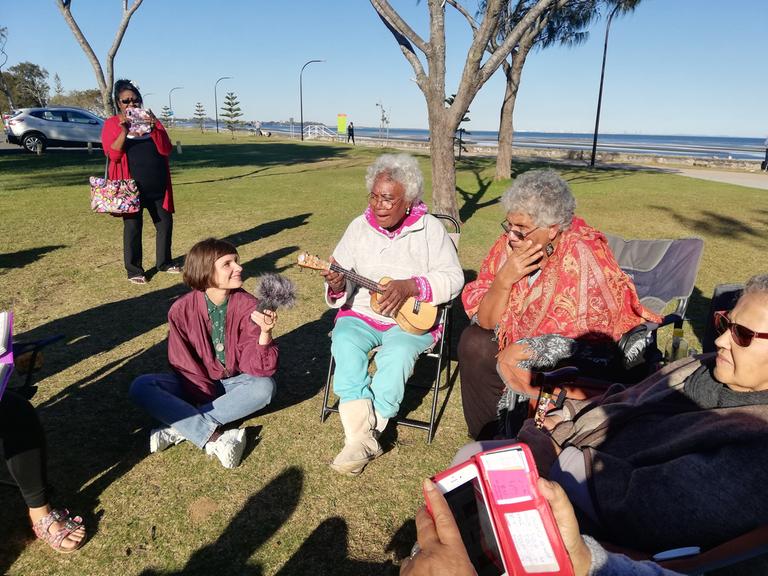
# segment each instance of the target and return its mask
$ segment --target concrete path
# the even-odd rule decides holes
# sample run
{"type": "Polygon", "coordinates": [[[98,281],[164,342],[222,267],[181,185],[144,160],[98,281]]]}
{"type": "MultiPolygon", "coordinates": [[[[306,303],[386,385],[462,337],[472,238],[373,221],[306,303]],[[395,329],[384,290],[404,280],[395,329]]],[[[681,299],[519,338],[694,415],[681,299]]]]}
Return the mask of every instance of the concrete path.
{"type": "Polygon", "coordinates": [[[754,188],[768,189],[768,173],[762,171],[750,172],[724,171],[708,169],[680,168],[672,168],[665,171],[689,177],[731,184],[754,188]]]}

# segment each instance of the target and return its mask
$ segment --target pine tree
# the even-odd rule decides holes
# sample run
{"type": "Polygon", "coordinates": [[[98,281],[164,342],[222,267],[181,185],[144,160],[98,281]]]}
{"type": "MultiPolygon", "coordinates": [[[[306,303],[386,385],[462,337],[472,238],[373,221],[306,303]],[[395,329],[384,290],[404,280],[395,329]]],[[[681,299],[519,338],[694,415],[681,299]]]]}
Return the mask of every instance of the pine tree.
{"type": "Polygon", "coordinates": [[[237,97],[234,92],[228,92],[225,97],[225,102],[221,109],[222,111],[222,115],[226,120],[226,126],[232,133],[232,138],[235,139],[235,130],[240,121],[237,119],[243,115],[237,97]]]}
{"type": "Polygon", "coordinates": [[[201,102],[196,102],[194,116],[199,124],[201,131],[201,133],[204,132],[204,124],[206,115],[205,110],[201,102]]]}
{"type": "Polygon", "coordinates": [[[170,106],[164,105],[161,110],[161,117],[163,121],[163,124],[168,125],[170,117],[171,117],[171,111],[169,107],[170,106]]]}

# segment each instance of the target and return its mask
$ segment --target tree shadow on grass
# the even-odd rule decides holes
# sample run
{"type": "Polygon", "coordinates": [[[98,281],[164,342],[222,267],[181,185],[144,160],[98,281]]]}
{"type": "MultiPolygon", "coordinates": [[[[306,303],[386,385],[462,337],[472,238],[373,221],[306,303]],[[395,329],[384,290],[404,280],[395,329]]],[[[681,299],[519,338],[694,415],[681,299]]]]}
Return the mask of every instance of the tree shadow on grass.
{"type": "MultiPolygon", "coordinates": [[[[348,156],[348,150],[339,147],[315,144],[309,145],[281,142],[255,142],[234,144],[225,143],[183,146],[183,154],[173,153],[170,159],[172,175],[175,184],[178,170],[193,169],[251,167],[251,174],[269,167],[313,163],[348,156]]],[[[13,185],[8,185],[7,190],[24,190],[38,186],[42,177],[54,173],[57,186],[87,185],[89,176],[103,174],[106,157],[100,149],[89,155],[83,150],[52,150],[40,156],[31,154],[15,155],[0,159],[0,168],[13,178],[13,185]]]]}
{"type": "Polygon", "coordinates": [[[652,205],[647,208],[664,212],[670,216],[681,225],[693,230],[697,233],[708,236],[728,238],[737,241],[751,241],[755,245],[760,247],[764,246],[765,240],[768,236],[768,230],[756,228],[738,219],[708,210],[702,210],[696,215],[684,214],[664,206],[652,205]]]}
{"type": "Polygon", "coordinates": [[[184,567],[179,572],[166,572],[149,569],[142,571],[141,576],[185,576],[228,573],[246,576],[259,576],[266,571],[260,563],[250,563],[249,559],[273,536],[295,511],[303,490],[303,473],[298,467],[289,467],[258,492],[249,498],[247,502],[215,542],[199,549],[192,554],[184,567]]]}
{"type": "Polygon", "coordinates": [[[50,252],[66,247],[65,245],[48,245],[6,254],[0,254],[0,269],[7,268],[22,268],[34,262],[50,252]]]}
{"type": "MultiPolygon", "coordinates": [[[[251,497],[215,542],[194,552],[181,570],[172,572],[159,571],[151,568],[141,572],[141,576],[190,576],[226,573],[247,576],[260,576],[267,571],[264,565],[258,561],[258,552],[264,545],[296,511],[303,488],[303,474],[299,468],[290,467],[251,497]],[[250,560],[256,554],[256,560],[250,560]]],[[[397,569],[390,561],[381,564],[355,560],[348,557],[348,526],[342,518],[335,516],[323,521],[309,536],[276,574],[280,576],[291,576],[299,574],[357,576],[361,574],[380,576],[395,574],[397,569]]],[[[282,546],[278,539],[272,546],[282,546]]]]}
{"type": "Polygon", "coordinates": [[[483,178],[480,167],[474,166],[471,170],[475,177],[477,185],[477,191],[473,193],[458,186],[457,191],[464,202],[459,210],[459,215],[462,223],[464,224],[480,209],[499,203],[500,198],[496,197],[483,201],[483,198],[486,194],[492,183],[490,178],[483,178]]]}
{"type": "MultiPolygon", "coordinates": [[[[63,371],[85,359],[96,356],[146,333],[166,323],[168,310],[175,299],[188,291],[184,285],[178,284],[170,287],[145,293],[141,295],[100,305],[93,308],[54,320],[17,336],[19,340],[34,340],[56,334],[65,334],[66,344],[52,346],[46,350],[46,361],[37,379],[42,379],[56,372],[63,371]]],[[[261,224],[251,229],[231,235],[225,238],[237,246],[249,244],[286,230],[306,225],[309,212],[261,224]]],[[[299,249],[293,245],[271,252],[243,264],[247,276],[254,276],[267,272],[278,272],[276,262],[299,249]]]]}

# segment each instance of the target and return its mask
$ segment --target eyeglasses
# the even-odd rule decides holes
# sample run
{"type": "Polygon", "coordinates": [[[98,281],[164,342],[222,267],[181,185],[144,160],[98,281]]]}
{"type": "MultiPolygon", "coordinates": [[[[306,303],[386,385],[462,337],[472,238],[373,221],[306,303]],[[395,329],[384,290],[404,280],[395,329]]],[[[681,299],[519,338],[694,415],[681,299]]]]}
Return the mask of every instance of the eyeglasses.
{"type": "Polygon", "coordinates": [[[730,332],[735,343],[741,347],[748,347],[754,338],[764,339],[768,339],[768,333],[764,332],[756,332],[739,324],[730,321],[725,311],[717,311],[714,315],[714,321],[715,329],[718,335],[722,335],[725,331],[730,329],[730,332]]]}
{"type": "Polygon", "coordinates": [[[389,198],[370,193],[368,198],[369,202],[373,207],[379,204],[385,209],[392,209],[402,198],[389,198]]]}
{"type": "Polygon", "coordinates": [[[523,240],[540,227],[537,226],[525,233],[513,227],[513,225],[509,223],[506,219],[501,222],[501,226],[506,233],[512,233],[519,241],[523,240]]]}
{"type": "Polygon", "coordinates": [[[142,103],[141,99],[133,98],[125,98],[127,99],[122,99],[118,100],[123,104],[125,105],[132,104],[140,104],[142,103]]]}

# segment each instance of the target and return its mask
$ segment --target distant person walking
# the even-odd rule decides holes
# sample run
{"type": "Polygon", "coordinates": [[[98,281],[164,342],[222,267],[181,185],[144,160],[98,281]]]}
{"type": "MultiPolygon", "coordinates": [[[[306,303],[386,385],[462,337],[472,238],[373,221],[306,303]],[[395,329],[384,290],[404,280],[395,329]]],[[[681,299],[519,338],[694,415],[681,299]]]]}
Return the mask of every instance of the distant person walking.
{"type": "Polygon", "coordinates": [[[182,271],[172,261],[171,250],[174,207],[169,162],[172,144],[164,127],[150,110],[143,115],[145,122],[133,121],[129,118],[137,118],[143,103],[139,89],[129,80],[118,80],[114,86],[114,97],[119,112],[105,121],[102,133],[102,147],[109,160],[108,175],[110,179],[134,179],[138,187],[141,206],[141,210],[134,214],[123,215],[123,235],[124,263],[129,281],[135,284],[145,284],[147,281],[142,263],[142,244],[143,210],[147,210],[155,226],[156,232],[156,266],[159,271],[176,274],[182,271]],[[137,129],[143,124],[142,130],[137,129]]]}
{"type": "Polygon", "coordinates": [[[354,131],[354,126],[352,122],[349,122],[348,126],[347,127],[347,144],[348,142],[349,144],[350,138],[352,142],[354,146],[355,144],[354,131]]]}
{"type": "Polygon", "coordinates": [[[764,145],[766,149],[765,154],[765,159],[762,164],[762,170],[767,171],[768,171],[768,138],[765,139],[764,145]]]}

